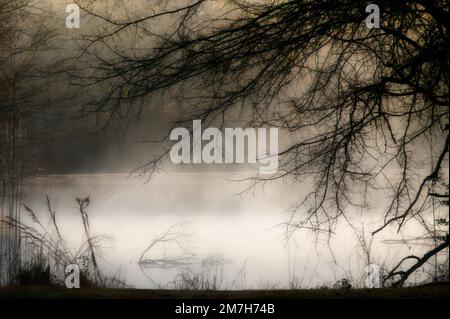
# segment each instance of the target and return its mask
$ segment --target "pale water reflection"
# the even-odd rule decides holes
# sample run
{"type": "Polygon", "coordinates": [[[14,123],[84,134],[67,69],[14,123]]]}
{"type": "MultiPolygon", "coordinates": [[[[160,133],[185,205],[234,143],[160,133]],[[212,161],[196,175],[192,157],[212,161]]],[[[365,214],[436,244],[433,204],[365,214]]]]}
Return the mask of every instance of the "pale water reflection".
{"type": "MultiPolygon", "coordinates": [[[[102,251],[102,265],[107,273],[120,275],[128,284],[138,288],[170,287],[181,272],[200,273],[214,277],[223,289],[264,288],[285,288],[292,284],[310,287],[332,283],[341,278],[361,273],[364,266],[354,233],[343,225],[329,245],[326,240],[316,241],[312,234],[299,231],[291,241],[286,241],[285,228],[281,225],[290,214],[289,210],[307,189],[300,184],[280,180],[241,194],[248,187],[248,183],[231,181],[246,178],[244,174],[216,173],[164,173],[156,175],[147,184],[142,179],[119,174],[57,175],[30,178],[26,183],[24,201],[39,214],[46,213],[45,194],[49,195],[61,229],[71,246],[78,247],[82,234],[76,197],[90,196],[91,203],[87,210],[89,214],[92,233],[111,235],[102,251]],[[158,243],[144,255],[140,256],[156,237],[160,235],[176,224],[177,242],[158,243]],[[160,267],[154,263],[143,270],[138,263],[141,258],[153,260],[171,260],[184,261],[177,265],[164,265],[160,267]]],[[[407,251],[408,247],[404,245],[388,245],[382,241],[390,236],[382,235],[373,246],[374,255],[383,256],[383,262],[395,262],[394,256],[407,251]]],[[[381,217],[374,213],[363,218],[355,212],[355,224],[368,226],[381,217]]]]}

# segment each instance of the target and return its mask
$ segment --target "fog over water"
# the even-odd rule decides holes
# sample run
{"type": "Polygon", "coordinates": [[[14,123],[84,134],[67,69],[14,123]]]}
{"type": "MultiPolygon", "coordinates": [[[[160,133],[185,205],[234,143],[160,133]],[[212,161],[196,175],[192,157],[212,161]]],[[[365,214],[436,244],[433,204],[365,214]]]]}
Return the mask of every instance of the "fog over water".
{"type": "MultiPolygon", "coordinates": [[[[81,242],[82,228],[76,197],[90,196],[91,203],[88,209],[92,233],[110,236],[103,242],[101,264],[105,273],[119,276],[132,286],[140,288],[170,287],[171,283],[183,270],[202,271],[220,275],[221,289],[270,288],[288,288],[290,281],[307,288],[326,284],[330,285],[342,278],[351,278],[355,283],[363,277],[365,264],[354,230],[342,223],[329,243],[326,237],[317,239],[309,231],[298,231],[291,238],[286,239],[286,228],[282,225],[290,215],[290,209],[307,189],[306,185],[282,180],[265,184],[241,193],[249,187],[249,182],[235,182],[249,176],[243,173],[201,172],[171,172],[157,174],[147,183],[142,178],[120,174],[53,175],[30,178],[25,182],[24,202],[35,210],[40,217],[46,214],[45,193],[49,196],[62,232],[71,247],[77,248],[81,242]],[[188,256],[193,261],[188,265],[178,267],[141,269],[138,264],[141,255],[152,240],[174,225],[183,236],[181,240],[182,248],[169,242],[156,245],[146,253],[145,258],[155,259],[167,257],[174,258],[188,256]],[[213,260],[213,266],[206,263],[213,260]]],[[[384,239],[399,238],[394,229],[378,236],[372,247],[373,260],[390,264],[398,254],[412,253],[407,244],[388,244],[384,239]]],[[[368,238],[381,216],[378,211],[364,213],[354,211],[354,225],[360,232],[364,226],[368,238]]],[[[408,238],[408,233],[403,233],[404,238],[408,238]]],[[[407,227],[413,233],[414,227],[407,227]]]]}
{"type": "MultiPolygon", "coordinates": [[[[109,92],[111,83],[106,81],[86,86],[73,85],[73,79],[64,75],[51,84],[52,105],[31,125],[38,133],[26,146],[26,157],[23,161],[26,170],[22,201],[44,220],[48,218],[46,194],[56,212],[56,220],[69,247],[76,251],[83,241],[84,232],[76,197],[90,197],[90,204],[87,208],[92,234],[105,236],[99,251],[100,267],[105,275],[118,277],[135,288],[182,288],[177,283],[181,274],[202,275],[218,284],[217,289],[310,288],[326,285],[331,287],[340,279],[347,278],[357,287],[364,286],[368,262],[362,246],[370,247],[370,261],[391,270],[403,257],[411,255],[421,256],[430,249],[431,237],[420,224],[415,213],[408,215],[407,222],[400,232],[394,222],[373,238],[370,233],[383,225],[384,211],[392,199],[392,193],[401,175],[401,165],[386,166],[373,182],[377,184],[365,200],[367,207],[342,207],[345,212],[331,235],[286,227],[295,208],[313,189],[311,177],[301,180],[303,173],[252,187],[250,182],[241,181],[258,173],[258,165],[204,164],[178,166],[165,157],[160,161],[164,169],[151,176],[138,169],[144,176],[126,174],[156,158],[173,145],[168,136],[175,123],[197,113],[191,108],[202,107],[193,103],[199,79],[187,79],[183,86],[125,102],[118,112],[107,111],[97,112],[95,102],[92,110],[88,106],[109,92]],[[150,261],[143,266],[142,260],[150,261]]],[[[46,64],[63,58],[58,68],[79,71],[78,77],[84,78],[84,72],[96,74],[96,70],[84,69],[86,63],[97,67],[97,59],[89,55],[76,59],[86,44],[81,39],[115,29],[102,19],[82,12],[80,29],[67,29],[65,23],[67,14],[64,7],[72,0],[43,0],[41,4],[57,35],[49,41],[53,48],[38,58],[46,64]]],[[[122,21],[127,18],[138,18],[157,10],[169,10],[185,1],[169,1],[166,7],[161,7],[160,1],[127,0],[98,2],[94,8],[103,15],[122,21]]],[[[429,173],[441,150],[419,142],[406,151],[414,155],[414,161],[408,164],[408,181],[413,189],[429,173]]],[[[132,29],[124,31],[112,39],[116,50],[140,56],[154,47],[153,38],[136,34],[132,29]]],[[[225,121],[205,122],[203,127],[251,127],[254,114],[253,108],[227,110],[225,121]]],[[[320,132],[320,128],[313,127],[302,132],[281,127],[279,131],[279,151],[283,152],[295,143],[320,132]]],[[[218,16],[232,4],[227,1],[209,1],[198,13],[197,22],[218,16]]],[[[151,32],[167,34],[175,27],[172,16],[163,16],[144,24],[151,32]]],[[[382,164],[390,156],[386,150],[383,158],[368,156],[361,160],[362,170],[382,164]]],[[[287,90],[294,98],[308,86],[309,79],[303,79],[287,90]]],[[[396,135],[402,132],[403,120],[394,118],[389,122],[391,134],[396,135]]],[[[386,137],[368,135],[366,148],[385,141],[386,137]]],[[[361,199],[365,189],[351,185],[350,195],[361,199]]],[[[291,110],[286,103],[272,106],[280,115],[291,110]]],[[[21,217],[25,224],[32,225],[33,219],[22,208],[21,217]]],[[[193,128],[193,121],[179,123],[179,127],[193,128]]],[[[425,216],[430,225],[435,222],[434,212],[425,216]]],[[[420,279],[424,274],[419,270],[410,280],[420,279]]],[[[439,146],[445,137],[440,135],[433,141],[439,146]]],[[[299,210],[296,217],[307,215],[306,211],[299,210]]],[[[309,159],[295,157],[296,164],[309,159]]],[[[115,54],[105,52],[105,57],[114,58],[115,54]]],[[[443,175],[448,176],[448,168],[442,168],[443,175]]]]}

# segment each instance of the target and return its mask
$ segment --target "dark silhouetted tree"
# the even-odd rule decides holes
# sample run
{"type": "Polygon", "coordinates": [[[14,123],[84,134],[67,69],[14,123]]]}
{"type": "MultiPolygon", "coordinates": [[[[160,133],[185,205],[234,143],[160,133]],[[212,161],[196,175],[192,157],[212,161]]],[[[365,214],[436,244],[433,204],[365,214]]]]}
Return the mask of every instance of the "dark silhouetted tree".
{"type": "MultiPolygon", "coordinates": [[[[184,105],[179,121],[202,119],[207,124],[215,122],[222,123],[238,113],[253,126],[278,127],[287,136],[280,154],[280,169],[274,177],[255,176],[255,181],[265,181],[290,176],[301,182],[312,182],[315,188],[301,201],[289,224],[291,230],[304,228],[330,234],[339,220],[346,220],[350,207],[367,207],[366,194],[381,188],[390,192],[390,199],[375,202],[378,209],[384,209],[384,220],[372,233],[376,234],[392,224],[400,230],[409,220],[417,220],[425,226],[434,207],[437,218],[448,220],[448,206],[439,206],[438,198],[448,200],[448,163],[449,131],[448,120],[449,106],[448,83],[449,68],[448,35],[448,1],[376,1],[381,13],[380,28],[369,29],[365,23],[367,1],[215,1],[200,0],[196,1],[158,1],[135,10],[128,1],[79,1],[83,10],[102,26],[97,32],[87,38],[84,54],[79,60],[93,66],[92,72],[81,79],[88,85],[101,82],[109,83],[110,91],[90,105],[94,111],[113,115],[130,101],[172,94],[182,98],[184,105]]],[[[418,262],[406,271],[392,270],[396,285],[402,285],[411,273],[449,245],[448,234],[444,234],[423,257],[407,257],[418,262]]],[[[152,174],[157,161],[149,161],[142,169],[152,174]]]]}

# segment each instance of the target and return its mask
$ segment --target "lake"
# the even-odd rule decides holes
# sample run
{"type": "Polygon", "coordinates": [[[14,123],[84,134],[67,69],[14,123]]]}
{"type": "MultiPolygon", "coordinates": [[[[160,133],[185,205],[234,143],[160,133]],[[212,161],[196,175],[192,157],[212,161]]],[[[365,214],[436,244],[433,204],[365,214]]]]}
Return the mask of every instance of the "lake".
{"type": "MultiPolygon", "coordinates": [[[[224,289],[288,288],[290,284],[307,288],[323,285],[331,285],[343,277],[361,282],[365,265],[363,256],[354,231],[344,223],[340,225],[330,242],[326,237],[317,239],[310,231],[299,231],[287,240],[284,224],[290,216],[291,209],[311,186],[284,180],[267,183],[248,190],[250,183],[241,181],[250,175],[243,173],[207,172],[169,173],[156,174],[148,182],[141,178],[124,174],[83,174],[39,176],[27,179],[24,189],[24,202],[40,216],[47,215],[45,193],[49,196],[62,232],[70,246],[77,249],[83,237],[81,218],[75,198],[89,196],[91,201],[88,210],[92,233],[109,235],[102,248],[100,262],[104,273],[118,276],[136,288],[173,287],[175,279],[180,278],[180,274],[201,274],[216,282],[224,289]],[[138,263],[142,254],[154,239],[166,232],[171,226],[171,240],[158,242],[142,257],[151,261],[144,269],[138,263]],[[178,261],[175,265],[168,261],[178,261]]],[[[412,253],[407,244],[394,244],[384,241],[397,236],[393,229],[379,236],[372,246],[374,259],[383,257],[379,261],[390,264],[396,261],[399,254],[412,253]]],[[[349,212],[355,225],[360,230],[364,227],[367,235],[382,218],[378,211],[362,212],[349,212]]]]}

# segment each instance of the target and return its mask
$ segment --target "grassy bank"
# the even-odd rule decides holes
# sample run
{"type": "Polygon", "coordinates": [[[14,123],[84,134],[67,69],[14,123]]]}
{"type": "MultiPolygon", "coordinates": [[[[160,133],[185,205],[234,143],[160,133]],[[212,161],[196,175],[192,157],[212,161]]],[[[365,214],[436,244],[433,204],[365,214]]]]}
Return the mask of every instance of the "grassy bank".
{"type": "Polygon", "coordinates": [[[284,299],[390,299],[400,299],[445,298],[449,297],[449,285],[435,285],[433,286],[428,286],[404,288],[362,289],[337,290],[333,289],[283,290],[254,290],[232,291],[200,291],[178,290],[154,290],[90,288],[72,289],[45,287],[7,288],[0,288],[0,299],[116,299],[177,299],[181,298],[188,299],[248,299],[252,298],[261,299],[267,298],[284,299]]]}

